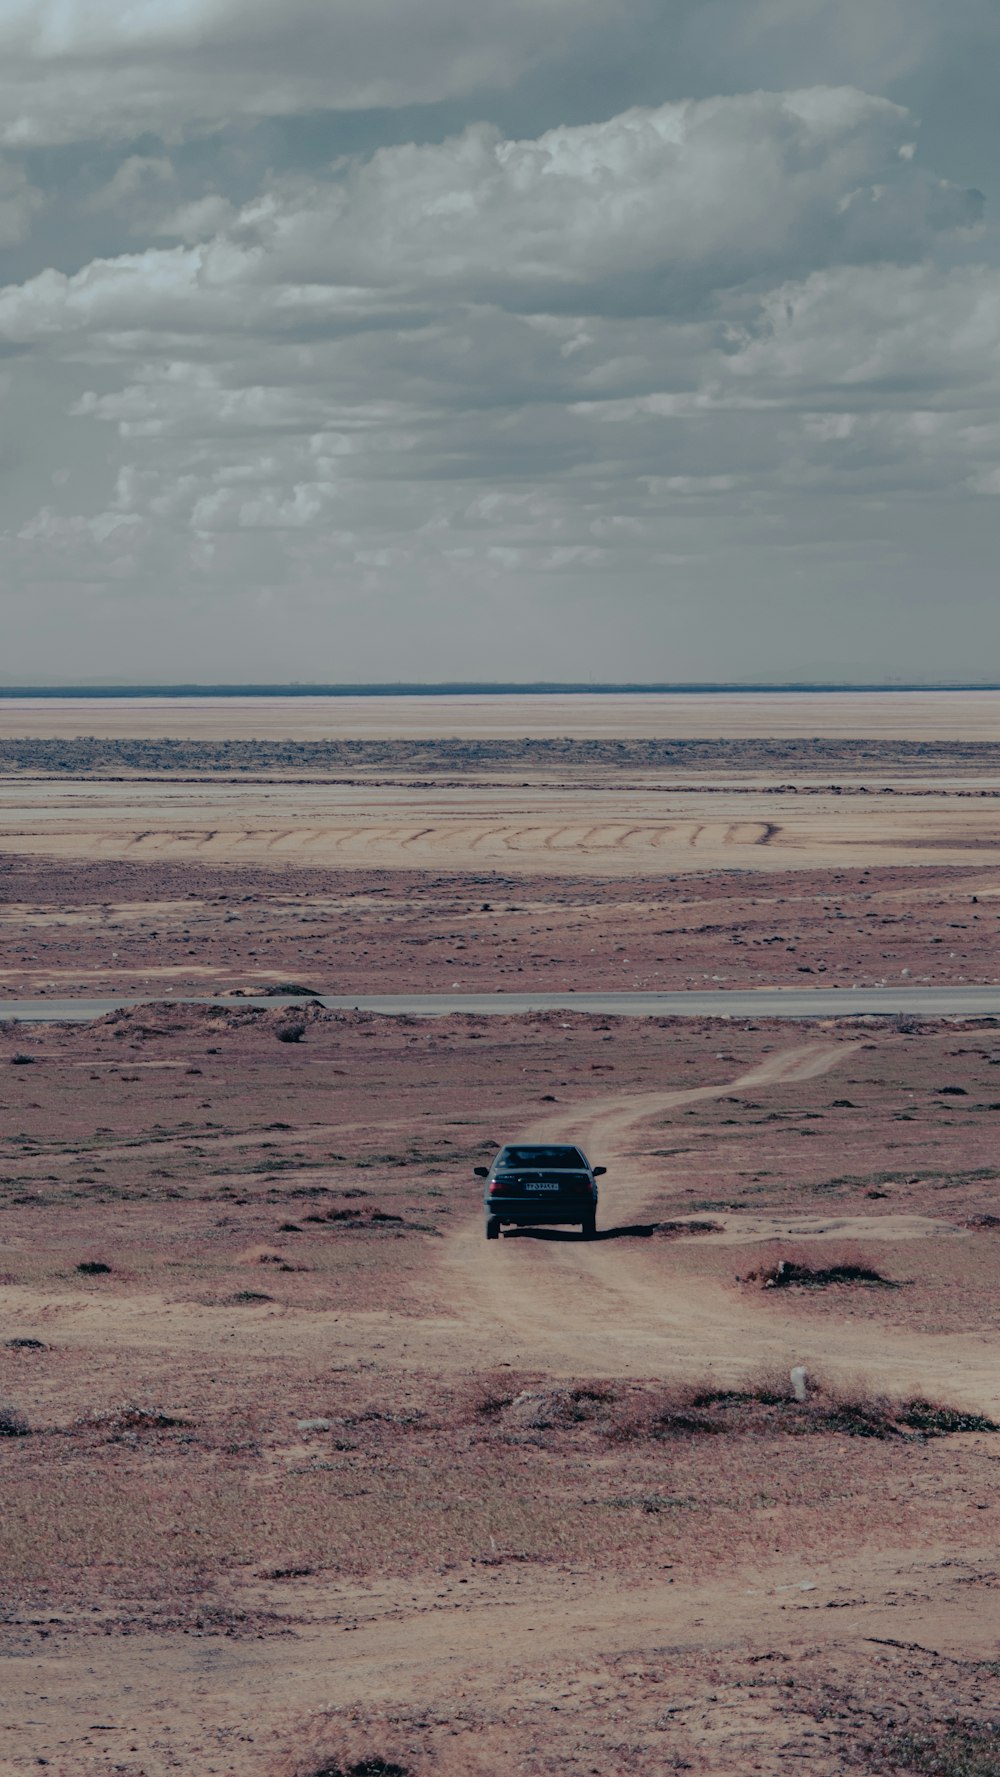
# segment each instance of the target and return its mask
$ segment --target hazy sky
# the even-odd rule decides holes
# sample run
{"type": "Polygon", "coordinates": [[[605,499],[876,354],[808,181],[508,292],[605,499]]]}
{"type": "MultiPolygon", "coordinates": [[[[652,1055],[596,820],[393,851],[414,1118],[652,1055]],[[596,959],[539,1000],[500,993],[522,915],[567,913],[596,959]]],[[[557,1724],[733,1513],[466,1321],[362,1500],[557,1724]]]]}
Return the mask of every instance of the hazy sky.
{"type": "Polygon", "coordinates": [[[0,680],[623,678],[1000,676],[1000,234],[1000,8],[990,0],[468,0],[0,0],[0,680]]]}

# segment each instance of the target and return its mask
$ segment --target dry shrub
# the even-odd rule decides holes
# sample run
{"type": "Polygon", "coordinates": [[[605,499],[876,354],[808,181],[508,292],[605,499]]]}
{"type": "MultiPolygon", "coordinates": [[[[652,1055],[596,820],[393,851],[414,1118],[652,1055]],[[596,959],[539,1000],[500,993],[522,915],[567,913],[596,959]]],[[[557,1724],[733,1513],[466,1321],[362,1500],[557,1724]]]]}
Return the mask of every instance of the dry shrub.
{"type": "Polygon", "coordinates": [[[595,1419],[610,1397],[610,1390],[587,1385],[522,1391],[505,1408],[505,1416],[508,1422],[526,1429],[545,1429],[570,1426],[595,1419]]]}
{"type": "Polygon", "coordinates": [[[873,1390],[864,1380],[829,1382],[812,1379],[813,1397],[802,1411],[808,1414],[812,1429],[880,1439],[897,1438],[919,1441],[964,1432],[996,1432],[1000,1427],[985,1415],[917,1397],[904,1400],[873,1390]]]}
{"type": "Polygon", "coordinates": [[[928,1732],[906,1732],[877,1750],[875,1769],[896,1772],[913,1772],[925,1777],[996,1777],[1000,1770],[1000,1729],[993,1723],[957,1721],[948,1723],[928,1732]]]}
{"type": "Polygon", "coordinates": [[[94,1411],[73,1421],[71,1429],[75,1431],[95,1431],[113,1435],[143,1431],[164,1430],[190,1424],[187,1420],[151,1405],[126,1402],[107,1409],[94,1411]]]}
{"type": "Polygon", "coordinates": [[[304,1733],[301,1746],[276,1764],[272,1777],[495,1777],[497,1770],[511,1768],[499,1747],[488,1751],[484,1739],[472,1729],[458,1735],[447,1722],[430,1728],[425,1719],[408,1723],[398,1717],[389,1719],[366,1712],[353,1712],[349,1718],[317,1723],[304,1733]]]}
{"type": "Polygon", "coordinates": [[[909,1428],[928,1437],[949,1435],[967,1432],[992,1432],[998,1429],[995,1423],[984,1415],[929,1402],[920,1398],[906,1403],[899,1420],[909,1428]]]}
{"type": "Polygon", "coordinates": [[[755,1284],[764,1289],[775,1289],[791,1287],[822,1288],[838,1285],[865,1285],[893,1289],[900,1287],[898,1283],[886,1277],[867,1254],[853,1246],[823,1248],[822,1258],[805,1248],[781,1248],[768,1263],[748,1273],[739,1281],[755,1284]]]}
{"type": "Polygon", "coordinates": [[[607,1434],[613,1442],[621,1442],[707,1434],[726,1429],[722,1422],[714,1423],[702,1408],[707,1402],[711,1385],[706,1382],[679,1383],[653,1391],[647,1389],[624,1392],[616,1403],[616,1408],[607,1427],[607,1434]]]}
{"type": "MultiPolygon", "coordinates": [[[[428,1231],[420,1224],[408,1223],[403,1216],[364,1204],[359,1206],[343,1207],[333,1206],[322,1212],[311,1214],[303,1219],[316,1223],[337,1225],[338,1232],[343,1229],[371,1231],[377,1231],[389,1228],[428,1231]]],[[[344,1192],[345,1196],[363,1196],[367,1193],[344,1192]]]]}
{"type": "Polygon", "coordinates": [[[547,1385],[540,1378],[512,1375],[506,1377],[494,1376],[477,1385],[471,1400],[471,1417],[475,1420],[492,1421],[526,1429],[561,1428],[595,1420],[618,1396],[614,1385],[601,1382],[587,1382],[563,1385],[547,1385]]]}
{"type": "Polygon", "coordinates": [[[11,1405],[4,1403],[0,1403],[0,1437],[22,1437],[30,1434],[30,1426],[26,1417],[11,1405]]]}
{"type": "Polygon", "coordinates": [[[299,1767],[304,1777],[414,1777],[415,1767],[402,1765],[394,1759],[387,1759],[380,1754],[363,1755],[360,1759],[350,1759],[346,1764],[340,1754],[332,1751],[321,1755],[317,1766],[311,1756],[306,1766],[299,1767]]]}
{"type": "Polygon", "coordinates": [[[724,1232],[723,1224],[712,1220],[692,1218],[685,1220],[667,1220],[652,1224],[653,1231],[656,1236],[671,1239],[699,1235],[708,1235],[724,1232]]]}
{"type": "Polygon", "coordinates": [[[527,1389],[508,1396],[486,1395],[478,1407],[479,1416],[512,1428],[565,1432],[582,1425],[616,1443],[683,1440],[723,1434],[760,1436],[826,1434],[883,1439],[919,1440],[965,1432],[994,1432],[1000,1427],[982,1414],[919,1398],[900,1400],[872,1390],[863,1382],[835,1384],[813,1377],[807,1379],[808,1399],[796,1401],[788,1371],[761,1371],[734,1386],[721,1386],[712,1378],[655,1389],[636,1384],[527,1389]]]}
{"type": "Polygon", "coordinates": [[[291,1260],[283,1254],[266,1248],[254,1248],[240,1255],[239,1262],[245,1264],[254,1264],[273,1267],[282,1272],[305,1272],[311,1268],[305,1263],[291,1260]]]}

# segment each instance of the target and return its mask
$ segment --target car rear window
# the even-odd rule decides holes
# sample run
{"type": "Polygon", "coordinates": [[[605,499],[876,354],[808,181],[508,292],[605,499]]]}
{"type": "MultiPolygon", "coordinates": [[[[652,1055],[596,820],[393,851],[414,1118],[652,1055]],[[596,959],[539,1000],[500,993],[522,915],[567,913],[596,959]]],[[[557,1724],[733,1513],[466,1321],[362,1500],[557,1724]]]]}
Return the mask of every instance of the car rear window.
{"type": "Polygon", "coordinates": [[[503,1149],[496,1165],[503,1167],[526,1167],[585,1168],[586,1163],[579,1151],[573,1147],[545,1145],[520,1145],[503,1149]]]}

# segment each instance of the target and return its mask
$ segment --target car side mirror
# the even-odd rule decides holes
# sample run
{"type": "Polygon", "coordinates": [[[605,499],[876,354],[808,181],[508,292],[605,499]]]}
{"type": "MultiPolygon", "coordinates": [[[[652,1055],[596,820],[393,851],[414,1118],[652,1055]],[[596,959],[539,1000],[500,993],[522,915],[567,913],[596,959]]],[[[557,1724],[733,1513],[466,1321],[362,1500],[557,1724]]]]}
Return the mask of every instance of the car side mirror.
{"type": "Polygon", "coordinates": [[[597,1165],[592,1168],[592,1173],[595,1178],[606,1174],[607,1168],[601,1165],[597,1165]]]}
{"type": "Polygon", "coordinates": [[[484,1178],[488,1177],[489,1172],[489,1168],[482,1166],[476,1166],[474,1169],[474,1176],[484,1178]]]}

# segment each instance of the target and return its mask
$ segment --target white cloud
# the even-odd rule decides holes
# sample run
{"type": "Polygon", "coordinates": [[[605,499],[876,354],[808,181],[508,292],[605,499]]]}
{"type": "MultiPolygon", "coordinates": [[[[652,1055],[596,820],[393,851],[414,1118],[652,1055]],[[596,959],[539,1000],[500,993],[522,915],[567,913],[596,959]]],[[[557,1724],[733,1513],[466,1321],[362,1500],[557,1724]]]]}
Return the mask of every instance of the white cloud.
{"type": "Polygon", "coordinates": [[[940,230],[976,221],[979,200],[899,160],[912,124],[902,109],[851,88],[784,94],[763,93],[628,112],[603,124],[553,130],[532,141],[508,141],[484,125],[438,147],[384,149],[338,184],[278,187],[244,215],[244,227],[267,246],[268,260],[289,282],[402,288],[504,301],[515,307],[605,307],[653,312],[699,302],[715,289],[845,260],[917,257],[940,230]]]}
{"type": "MultiPolygon", "coordinates": [[[[0,293],[0,333],[17,342],[59,334],[155,329],[292,332],[371,323],[381,306],[391,313],[413,303],[490,302],[529,312],[644,313],[697,310],[727,288],[797,276],[829,263],[919,258],[943,231],[969,225],[979,216],[976,199],[898,158],[912,124],[903,109],[852,89],[762,94],[628,112],[605,123],[550,131],[533,141],[509,141],[482,125],[438,146],[389,148],[329,179],[277,182],[210,241],[189,250],[167,249],[94,262],[72,278],[48,271],[24,286],[0,293]]],[[[150,163],[131,160],[115,178],[146,183],[150,163]]],[[[196,206],[187,218],[211,225],[212,209],[196,206]]]]}

